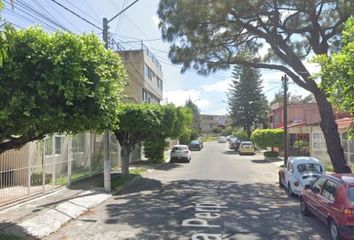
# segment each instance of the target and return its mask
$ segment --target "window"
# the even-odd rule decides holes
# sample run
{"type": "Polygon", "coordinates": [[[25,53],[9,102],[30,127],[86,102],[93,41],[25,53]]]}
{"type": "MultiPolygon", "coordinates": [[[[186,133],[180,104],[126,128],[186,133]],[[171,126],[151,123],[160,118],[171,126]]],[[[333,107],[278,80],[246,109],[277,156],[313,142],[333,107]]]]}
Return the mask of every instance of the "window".
{"type": "Polygon", "coordinates": [[[72,152],[77,153],[81,153],[85,151],[85,135],[84,133],[80,133],[74,136],[73,135],[72,142],[72,152]]]}
{"type": "Polygon", "coordinates": [[[325,179],[323,177],[319,177],[313,184],[312,186],[312,190],[316,193],[320,193],[323,186],[325,182],[325,179]]]}
{"type": "Polygon", "coordinates": [[[58,155],[61,154],[62,150],[62,136],[49,136],[51,137],[46,137],[44,140],[44,148],[45,156],[49,156],[53,155],[53,150],[54,152],[54,154],[58,155]]]}
{"type": "Polygon", "coordinates": [[[146,102],[148,99],[148,94],[146,90],[144,89],[142,89],[142,101],[146,102]]]}
{"type": "Polygon", "coordinates": [[[328,180],[325,185],[324,187],[321,195],[322,195],[331,201],[334,201],[337,187],[338,186],[335,182],[328,180]]]}
{"type": "Polygon", "coordinates": [[[44,148],[45,154],[46,156],[54,154],[53,153],[53,139],[50,135],[50,137],[46,137],[44,140],[44,148]]]}
{"type": "Polygon", "coordinates": [[[56,136],[54,137],[55,149],[55,154],[61,154],[62,148],[61,149],[62,143],[62,137],[60,136],[56,136]]]}
{"type": "Polygon", "coordinates": [[[349,187],[349,197],[352,205],[354,205],[354,187],[349,187]]]}
{"type": "Polygon", "coordinates": [[[322,167],[318,164],[308,163],[304,163],[306,164],[300,164],[297,166],[298,172],[321,172],[323,171],[322,167]]]}
{"type": "Polygon", "coordinates": [[[320,141],[320,133],[313,133],[313,148],[315,149],[319,149],[321,148],[320,144],[321,146],[320,141]]]}

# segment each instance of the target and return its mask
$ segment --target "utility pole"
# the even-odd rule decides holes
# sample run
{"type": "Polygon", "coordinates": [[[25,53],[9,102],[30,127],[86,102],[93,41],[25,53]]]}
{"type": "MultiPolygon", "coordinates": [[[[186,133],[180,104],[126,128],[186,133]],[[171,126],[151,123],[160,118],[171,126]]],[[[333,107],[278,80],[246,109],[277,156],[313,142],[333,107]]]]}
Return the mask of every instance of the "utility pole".
{"type": "MultiPolygon", "coordinates": [[[[104,137],[104,188],[106,192],[110,192],[111,190],[111,171],[110,150],[110,134],[108,130],[105,130],[104,137]]],[[[103,18],[103,30],[102,34],[104,43],[106,49],[108,49],[108,23],[109,23],[117,17],[123,13],[140,0],[136,0],[122,10],[109,20],[107,18],[103,18]]]]}
{"type": "MultiPolygon", "coordinates": [[[[111,170],[110,151],[110,135],[109,130],[105,130],[104,135],[104,188],[106,192],[110,192],[111,190],[111,170]]],[[[103,18],[103,38],[104,44],[106,49],[108,49],[108,22],[107,18],[103,18]]]]}
{"type": "Polygon", "coordinates": [[[287,99],[288,85],[288,79],[287,75],[284,75],[282,78],[284,92],[284,96],[283,113],[283,118],[284,136],[284,166],[288,165],[287,164],[288,158],[288,139],[287,134],[288,136],[287,121],[287,111],[288,103],[287,99]]]}

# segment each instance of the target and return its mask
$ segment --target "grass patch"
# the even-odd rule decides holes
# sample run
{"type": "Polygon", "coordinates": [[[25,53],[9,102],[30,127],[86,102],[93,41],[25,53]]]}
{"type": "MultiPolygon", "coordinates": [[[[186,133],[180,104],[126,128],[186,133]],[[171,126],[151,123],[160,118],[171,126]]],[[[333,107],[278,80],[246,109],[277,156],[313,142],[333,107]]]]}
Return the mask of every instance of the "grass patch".
{"type": "MultiPolygon", "coordinates": [[[[71,177],[71,182],[74,182],[84,178],[89,177],[89,170],[87,169],[83,169],[78,171],[76,169],[74,173],[73,171],[71,177]]],[[[55,184],[60,186],[67,185],[68,183],[68,179],[67,175],[62,175],[64,176],[57,177],[55,180],[55,184]]]]}
{"type": "Polygon", "coordinates": [[[112,189],[116,189],[116,188],[121,186],[123,185],[135,177],[141,176],[146,170],[147,169],[137,168],[133,168],[135,169],[130,169],[129,173],[130,173],[128,177],[121,177],[121,176],[111,179],[111,185],[112,189]]]}
{"type": "Polygon", "coordinates": [[[13,235],[6,235],[0,234],[0,240],[22,240],[25,238],[17,236],[13,235]]]}

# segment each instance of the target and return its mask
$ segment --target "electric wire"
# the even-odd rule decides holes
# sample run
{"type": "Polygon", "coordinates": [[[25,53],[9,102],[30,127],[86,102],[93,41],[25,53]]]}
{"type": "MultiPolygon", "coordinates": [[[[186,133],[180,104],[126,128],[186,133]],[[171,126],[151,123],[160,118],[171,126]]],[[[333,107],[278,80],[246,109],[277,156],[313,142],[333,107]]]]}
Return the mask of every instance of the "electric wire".
{"type": "Polygon", "coordinates": [[[96,28],[100,30],[104,30],[103,29],[90,21],[80,15],[72,10],[68,8],[62,4],[58,2],[55,0],[50,0],[67,11],[71,13],[87,23],[96,28]]]}
{"type": "Polygon", "coordinates": [[[17,4],[18,4],[24,8],[25,9],[32,13],[33,13],[38,16],[42,18],[48,22],[49,22],[54,25],[66,31],[70,32],[71,31],[62,25],[54,21],[45,15],[41,13],[34,9],[30,6],[21,0],[17,0],[17,4]]]}

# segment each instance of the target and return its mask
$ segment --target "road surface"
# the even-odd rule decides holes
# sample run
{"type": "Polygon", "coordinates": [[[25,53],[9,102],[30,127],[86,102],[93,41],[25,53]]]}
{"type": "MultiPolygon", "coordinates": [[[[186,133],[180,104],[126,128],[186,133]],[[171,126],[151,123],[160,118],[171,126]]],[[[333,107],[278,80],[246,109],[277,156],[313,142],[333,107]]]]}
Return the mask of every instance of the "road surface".
{"type": "Polygon", "coordinates": [[[192,163],[184,163],[168,164],[163,168],[145,174],[143,178],[132,185],[122,193],[114,196],[109,200],[91,210],[86,214],[71,222],[59,231],[48,238],[64,240],[133,239],[151,240],[162,239],[191,239],[196,240],[209,239],[213,240],[224,239],[316,239],[330,239],[327,227],[313,217],[304,217],[300,214],[298,200],[287,196],[284,190],[278,187],[277,167],[276,162],[264,161],[262,155],[250,156],[240,156],[234,152],[228,150],[226,143],[204,143],[204,150],[192,152],[192,163]]]}

